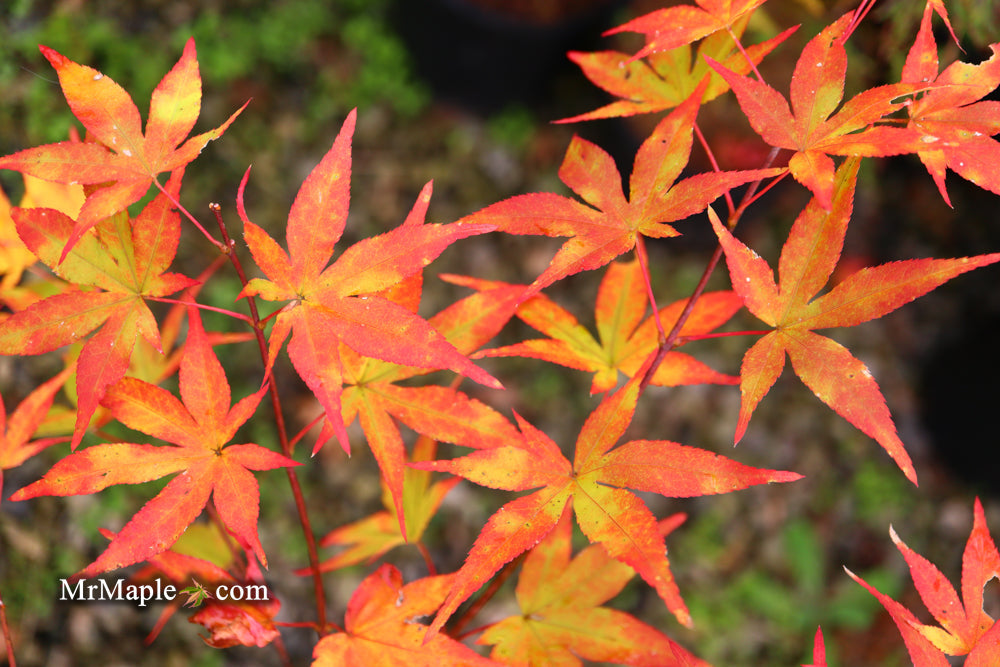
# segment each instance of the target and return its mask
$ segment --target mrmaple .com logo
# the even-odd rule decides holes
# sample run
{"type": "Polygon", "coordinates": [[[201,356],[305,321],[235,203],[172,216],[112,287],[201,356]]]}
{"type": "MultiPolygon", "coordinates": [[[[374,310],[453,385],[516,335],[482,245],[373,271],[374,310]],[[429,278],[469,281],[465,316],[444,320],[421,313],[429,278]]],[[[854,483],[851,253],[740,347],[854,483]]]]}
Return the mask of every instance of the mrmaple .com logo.
{"type": "Polygon", "coordinates": [[[150,602],[173,601],[179,593],[189,595],[185,605],[198,606],[207,598],[223,601],[269,601],[269,591],[266,585],[234,585],[218,584],[212,592],[195,580],[191,586],[179,590],[175,585],[169,584],[165,585],[158,579],[149,584],[126,584],[122,578],[111,583],[106,579],[90,580],[84,578],[72,583],[66,579],[60,579],[61,589],[60,601],[123,601],[136,602],[141,608],[150,602]]]}

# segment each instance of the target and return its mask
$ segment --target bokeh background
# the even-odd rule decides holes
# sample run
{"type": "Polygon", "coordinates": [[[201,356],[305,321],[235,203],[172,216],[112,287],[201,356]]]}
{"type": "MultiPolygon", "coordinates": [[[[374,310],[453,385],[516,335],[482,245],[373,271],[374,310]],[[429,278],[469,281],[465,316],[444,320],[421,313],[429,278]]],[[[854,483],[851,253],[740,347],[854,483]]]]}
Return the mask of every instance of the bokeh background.
{"type": "MultiPolygon", "coordinates": [[[[74,122],[38,43],[99,69],[129,89],[145,118],[150,92],[194,34],[205,87],[198,131],[217,125],[248,98],[254,99],[238,121],[186,171],[185,206],[206,220],[208,202],[219,202],[232,230],[238,229],[234,201],[240,175],[253,164],[246,202],[252,219],[272,230],[280,229],[299,184],[332,143],[348,110],[357,106],[351,213],[343,245],[399,225],[425,181],[435,181],[429,220],[448,223],[507,196],[532,191],[567,192],[555,174],[574,131],[609,150],[627,175],[636,148],[660,116],[554,126],[550,121],[592,109],[609,101],[563,56],[567,50],[638,49],[636,35],[601,38],[603,30],[661,5],[645,0],[278,0],[6,1],[0,9],[0,154],[64,139],[74,122]]],[[[652,388],[644,398],[630,434],[677,441],[733,456],[744,463],[806,474],[800,482],[693,500],[646,499],[659,517],[683,510],[690,518],[669,540],[674,572],[697,625],[680,629],[653,593],[635,584],[612,602],[668,633],[701,657],[719,665],[792,665],[808,660],[815,626],[822,624],[835,665],[908,665],[896,628],[874,600],[842,572],[845,565],[913,609],[922,609],[887,527],[957,581],[975,495],[982,496],[994,534],[1000,530],[1000,461],[997,432],[1000,296],[996,267],[969,274],[878,321],[833,334],[873,369],[920,476],[920,489],[912,487],[879,447],[819,402],[788,370],[763,402],[737,450],[731,448],[740,395],[735,387],[652,388]]],[[[0,504],[0,584],[21,665],[196,665],[279,664],[272,650],[211,649],[201,644],[196,628],[175,617],[150,649],[142,644],[160,611],[121,604],[61,604],[56,580],[81,569],[104,548],[97,528],[118,529],[163,483],[106,489],[101,495],[10,503],[6,497],[45,472],[65,445],[5,474],[4,500],[0,504]]],[[[1000,250],[1000,209],[997,198],[956,178],[948,179],[954,210],[945,205],[915,157],[865,164],[844,259],[856,267],[912,257],[952,257],[1000,250]]],[[[528,360],[484,360],[509,389],[496,393],[465,383],[464,389],[508,414],[512,408],[569,448],[594,403],[585,374],[528,360]]],[[[449,272],[529,283],[550,260],[559,240],[489,235],[463,241],[429,267],[422,314],[432,314],[465,293],[432,277],[449,272]]],[[[377,466],[354,430],[351,459],[330,445],[301,472],[319,534],[380,509],[377,466]]],[[[305,550],[283,474],[258,474],[262,487],[261,537],[271,563],[268,581],[283,601],[282,621],[308,621],[314,613],[309,583],[288,573],[305,563],[305,550]]],[[[923,7],[919,1],[880,2],[852,41],[848,94],[896,78],[923,7]]],[[[452,492],[426,538],[442,571],[458,567],[482,523],[508,496],[462,483],[452,492]]],[[[762,38],[795,23],[803,28],[761,68],[773,86],[785,91],[798,48],[852,4],[817,0],[773,0],[749,30],[762,38]]],[[[679,224],[683,237],[650,244],[654,278],[661,303],[689,295],[715,242],[705,218],[679,224]]],[[[726,168],[753,168],[766,152],[730,99],[708,105],[698,119],[726,168]]],[[[741,222],[740,235],[771,261],[806,197],[791,181],[769,193],[741,222]]],[[[968,62],[979,62],[1000,34],[997,1],[958,0],[948,4],[968,62]]],[[[0,359],[0,390],[9,409],[56,368],[54,359],[0,359]]],[[[590,326],[600,271],[571,278],[546,292],[590,326]]],[[[726,372],[737,373],[747,339],[729,338],[692,344],[688,350],[726,372]]],[[[294,428],[315,416],[315,406],[286,364],[278,367],[279,379],[294,428]]],[[[255,356],[220,348],[237,396],[251,392],[261,376],[255,356]]],[[[332,617],[337,620],[365,568],[327,575],[332,617]]],[[[194,275],[213,260],[210,244],[190,233],[174,267],[194,275]]],[[[202,293],[203,301],[229,307],[240,286],[233,276],[219,275],[202,293]]],[[[315,638],[305,631],[289,630],[284,637],[295,664],[306,664],[315,638]]],[[[410,578],[423,574],[416,550],[401,549],[389,556],[410,578]]],[[[510,583],[476,623],[511,612],[510,583]]],[[[262,411],[245,440],[275,445],[262,411]]],[[[20,175],[0,171],[0,183],[14,202],[20,198],[20,175]]],[[[496,342],[522,341],[531,331],[512,323],[496,342]]],[[[222,317],[205,317],[208,328],[237,331],[238,326],[222,317]]],[[[943,64],[961,56],[940,34],[943,64]]],[[[731,329],[757,328],[754,318],[740,315],[731,329]]],[[[993,583],[986,600],[995,617],[1000,608],[993,583]]],[[[692,170],[707,170],[705,156],[695,149],[692,170]]],[[[725,270],[717,270],[712,286],[726,288],[725,270]]]]}

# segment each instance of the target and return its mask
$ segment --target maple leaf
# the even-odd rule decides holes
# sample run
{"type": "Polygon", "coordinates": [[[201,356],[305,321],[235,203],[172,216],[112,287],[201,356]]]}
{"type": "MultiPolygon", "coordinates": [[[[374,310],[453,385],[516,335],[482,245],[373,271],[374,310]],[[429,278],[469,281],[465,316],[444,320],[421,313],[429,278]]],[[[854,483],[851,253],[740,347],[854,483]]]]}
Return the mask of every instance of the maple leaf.
{"type": "MultiPolygon", "coordinates": [[[[555,527],[524,559],[515,593],[521,614],[508,617],[490,626],[476,642],[494,646],[490,657],[504,664],[543,667],[550,665],[577,667],[582,665],[581,658],[592,661],[648,667],[668,667],[676,665],[707,665],[654,628],[621,611],[599,606],[619,593],[634,575],[633,569],[609,557],[601,545],[591,545],[571,559],[572,524],[568,505],[555,527]]],[[[668,520],[671,529],[683,521],[684,515],[680,515],[680,521],[668,520]]]]}
{"type": "MultiPolygon", "coordinates": [[[[532,339],[508,346],[484,350],[473,357],[498,357],[517,356],[541,359],[565,366],[594,373],[590,394],[608,391],[617,387],[619,371],[631,378],[659,345],[654,318],[643,319],[647,309],[647,298],[639,261],[634,259],[628,262],[611,262],[598,289],[595,314],[599,341],[567,311],[542,294],[537,294],[518,306],[517,316],[532,327],[551,337],[546,339],[532,339]]],[[[739,378],[718,372],[684,353],[672,351],[667,354],[651,380],[652,385],[667,386],[708,383],[738,384],[739,378]]],[[[702,295],[681,331],[680,336],[709,332],[728,321],[742,306],[742,299],[734,292],[713,292],[702,295]]],[[[659,314],[661,325],[669,331],[688,302],[684,299],[662,308],[659,314]]],[[[494,283],[469,279],[468,286],[492,287],[494,283]]]]}
{"type": "Polygon", "coordinates": [[[183,606],[199,607],[207,599],[212,599],[213,597],[201,583],[192,578],[192,585],[182,589],[178,592],[188,595],[188,599],[184,602],[183,606]]]}
{"type": "Polygon", "coordinates": [[[250,470],[266,470],[299,463],[256,444],[227,445],[239,427],[252,416],[267,387],[231,405],[231,392],[226,376],[206,337],[198,312],[193,308],[188,311],[189,333],[179,373],[181,401],[161,388],[133,378],[123,378],[107,392],[103,402],[124,425],[177,445],[167,446],[127,443],[112,443],[93,446],[60,460],[42,479],[18,491],[11,499],[22,500],[44,495],[74,495],[94,493],[114,484],[146,482],[173,473],[179,473],[124,526],[104,552],[79,574],[84,577],[143,561],[169,548],[198,515],[211,496],[221,519],[230,531],[248,544],[266,567],[266,557],[258,539],[259,487],[250,470]]]}
{"type": "Polygon", "coordinates": [[[741,408],[734,441],[741,440],[754,409],[782,373],[786,352],[796,373],[817,397],[870,437],[876,439],[915,485],[917,475],[892,422],[885,400],[867,367],[843,346],[811,330],[855,325],[883,316],[962,273],[1000,260],[1000,254],[946,260],[918,259],[890,263],[857,271],[820,297],[814,298],[827,282],[839,259],[852,210],[859,158],[851,158],[839,168],[834,184],[832,204],[828,211],[815,196],[795,221],[780,254],[778,285],[768,264],[731,234],[710,210],[713,226],[725,252],[733,286],[752,314],[776,329],[758,340],[745,354],[741,369],[741,408]]]}
{"type": "Polygon", "coordinates": [[[5,306],[8,299],[7,293],[19,283],[24,270],[35,264],[37,259],[18,237],[14,223],[10,213],[11,207],[10,201],[4,192],[0,188],[0,277],[0,292],[3,296],[5,306]]]}
{"type": "Polygon", "coordinates": [[[941,627],[923,624],[908,609],[875,589],[862,579],[846,568],[847,573],[876,597],[890,614],[901,633],[914,664],[930,667],[950,665],[945,655],[967,655],[965,662],[966,667],[984,667],[997,664],[1000,659],[1000,626],[983,609],[984,586],[993,578],[1000,578],[1000,555],[987,527],[982,504],[977,496],[975,500],[973,526],[963,554],[962,563],[961,600],[951,584],[933,564],[909,548],[890,526],[890,536],[906,560],[918,594],[941,627]]]}
{"type": "MultiPolygon", "coordinates": [[[[384,477],[382,481],[382,502],[385,509],[361,520],[336,528],[321,539],[320,545],[325,547],[337,545],[348,546],[344,550],[320,564],[320,571],[330,571],[364,562],[370,563],[397,546],[418,543],[445,496],[461,479],[453,477],[430,484],[431,472],[408,467],[403,472],[403,483],[400,503],[404,519],[405,533],[401,530],[397,507],[384,477]]],[[[433,458],[436,451],[436,441],[424,436],[418,439],[413,448],[412,461],[425,461],[433,458]]],[[[301,575],[311,574],[309,568],[295,572],[301,575]]]]}
{"type": "MultiPolygon", "coordinates": [[[[956,61],[939,74],[937,48],[931,25],[932,13],[945,11],[928,1],[917,37],[908,54],[901,78],[902,82],[932,87],[916,97],[908,107],[909,126],[920,133],[923,146],[916,153],[934,180],[945,202],[951,205],[945,186],[946,171],[950,169],[984,189],[1000,194],[1000,180],[995,167],[1000,157],[1000,144],[990,136],[1000,133],[1000,101],[980,101],[1000,85],[1000,44],[991,44],[992,57],[976,66],[956,61]]],[[[942,13],[943,18],[950,28],[946,14],[942,13]]]]}
{"type": "Polygon", "coordinates": [[[899,83],[876,87],[858,94],[847,102],[835,113],[843,98],[847,59],[842,39],[854,14],[848,13],[822,31],[807,44],[795,66],[790,89],[791,109],[783,95],[765,83],[737,74],[710,59],[709,64],[729,83],[752,127],[769,145],[794,151],[787,164],[792,176],[816,196],[825,209],[829,209],[832,195],[834,164],[829,155],[882,156],[913,152],[923,147],[920,134],[913,129],[870,125],[902,107],[905,103],[891,101],[918,90],[923,86],[899,83]]]}
{"type": "Polygon", "coordinates": [[[258,296],[266,300],[288,302],[277,315],[270,335],[268,370],[289,333],[288,353],[295,369],[326,410],[326,419],[347,453],[349,444],[341,412],[342,372],[339,350],[340,342],[361,355],[408,366],[439,369],[448,368],[487,386],[502,388],[498,381],[466,358],[436,330],[412,312],[378,294],[424,268],[455,240],[493,230],[489,225],[426,225],[413,221],[382,235],[362,240],[345,250],[332,265],[326,266],[345,226],[350,198],[351,142],[357,112],[352,110],[328,153],[306,179],[293,202],[287,225],[287,254],[264,230],[248,220],[242,200],[249,170],[241,183],[237,202],[247,243],[255,261],[268,279],[251,279],[240,294],[258,296]]]}
{"type": "MultiPolygon", "coordinates": [[[[736,47],[731,34],[725,30],[716,31],[703,40],[693,58],[691,47],[686,44],[667,51],[646,54],[645,61],[613,50],[589,53],[571,51],[567,55],[591,82],[620,99],[593,111],[556,121],[556,124],[657,112],[675,107],[691,96],[706,76],[710,79],[701,100],[703,104],[728,91],[730,85],[709,67],[704,56],[721,62],[735,73],[746,74],[751,70],[750,60],[757,65],[797,28],[792,28],[773,38],[745,49],[750,61],[741,53],[733,53],[736,47]]],[[[742,36],[750,15],[745,15],[733,24],[732,32],[737,38],[742,36]]]]}
{"type": "Polygon", "coordinates": [[[38,386],[23,400],[9,417],[2,400],[0,400],[0,497],[2,497],[3,477],[3,470],[16,467],[45,448],[66,441],[69,437],[49,437],[31,440],[48,413],[55,395],[63,385],[74,369],[72,364],[54,377],[38,386]]]}
{"type": "MultiPolygon", "coordinates": [[[[0,323],[0,355],[39,355],[77,341],[100,326],[99,330],[84,343],[78,360],[76,385],[79,401],[71,447],[75,449],[106,390],[125,375],[135,342],[140,335],[156,349],[161,349],[158,325],[144,299],[169,295],[194,283],[190,278],[165,271],[176,254],[180,233],[179,216],[164,193],[153,199],[133,222],[124,211],[93,226],[61,261],[60,256],[74,228],[73,220],[59,211],[44,208],[12,209],[19,235],[31,252],[62,278],[77,286],[37,302],[0,323]]],[[[175,198],[179,189],[181,172],[176,172],[167,186],[175,198]]]]}
{"type": "Polygon", "coordinates": [[[632,57],[639,58],[655,52],[668,50],[691,43],[720,30],[729,30],[742,18],[747,17],[766,0],[696,0],[698,6],[684,5],[660,9],[651,12],[605,32],[608,35],[624,32],[634,32],[646,35],[646,45],[632,57]]]}
{"type": "Polygon", "coordinates": [[[738,185],[781,173],[783,169],[773,169],[699,174],[674,183],[687,163],[691,151],[693,126],[706,80],[695,93],[660,122],[638,150],[630,179],[630,197],[625,199],[620,175],[611,156],[598,146],[577,136],[573,138],[559,171],[559,178],[589,205],[552,193],[535,193],[515,196],[489,206],[464,218],[461,222],[490,224],[500,231],[516,235],[537,234],[553,237],[569,236],[548,267],[529,287],[521,297],[526,300],[555,281],[581,271],[599,268],[634,247],[639,234],[656,238],[678,236],[679,232],[668,224],[703,211],[715,199],[738,185]]]}
{"type": "MultiPolygon", "coordinates": [[[[400,421],[419,433],[440,441],[478,448],[498,446],[517,436],[515,427],[498,412],[452,387],[400,385],[401,381],[427,374],[430,369],[409,367],[361,355],[343,343],[339,346],[344,386],[341,398],[343,425],[349,425],[358,418],[393,500],[403,539],[407,536],[403,507],[403,484],[405,465],[404,444],[395,420],[400,421]]],[[[458,301],[429,319],[427,323],[461,354],[468,354],[496,335],[513,315],[519,291],[507,289],[475,294],[458,301]]],[[[421,298],[423,279],[420,271],[377,295],[415,314],[421,298]]],[[[403,226],[422,225],[432,189],[428,183],[403,226]]],[[[327,439],[321,434],[320,443],[327,439]]]]}
{"type": "Polygon", "coordinates": [[[47,180],[61,183],[100,186],[88,194],[60,258],[60,262],[89,228],[141,199],[160,173],[177,171],[196,158],[208,143],[222,135],[246,105],[238,110],[217,128],[184,140],[193,128],[200,112],[201,83],[194,41],[192,37],[186,44],[181,58],[153,91],[144,133],[138,109],[129,94],[110,78],[90,67],[73,62],[49,47],[39,46],[41,52],[56,70],[62,90],[72,111],[95,141],[81,142],[63,142],[31,148],[0,158],[0,168],[12,169],[47,180]]]}
{"type": "Polygon", "coordinates": [[[340,667],[347,665],[434,667],[445,665],[479,667],[497,664],[449,637],[439,634],[425,641],[426,627],[415,620],[433,612],[441,603],[454,575],[431,576],[403,585],[400,571],[392,565],[384,564],[362,581],[352,596],[345,614],[344,631],[327,635],[314,647],[312,667],[340,667]]]}
{"type": "Polygon", "coordinates": [[[555,527],[566,506],[571,503],[581,530],[593,542],[600,542],[612,557],[630,566],[655,589],[681,624],[690,625],[692,621],[672,576],[662,536],[658,535],[655,518],[642,501],[625,487],[672,497],[688,497],[729,492],[757,484],[799,480],[797,473],[752,468],[713,453],[667,441],[634,440],[612,449],[631,421],[637,403],[642,371],[616,392],[607,396],[587,419],[578,438],[572,464],[551,439],[516,414],[522,438],[504,447],[478,450],[466,456],[451,460],[409,464],[416,467],[453,473],[483,486],[513,491],[541,488],[504,505],[490,518],[474,544],[430,630],[432,636],[463,601],[504,565],[539,542],[555,527]]]}
{"type": "MultiPolygon", "coordinates": [[[[17,233],[16,226],[11,214],[11,204],[5,193],[0,188],[0,275],[4,276],[0,282],[0,292],[4,301],[15,310],[24,309],[17,307],[19,300],[12,298],[11,291],[19,282],[24,271],[39,260],[23,243],[17,233]]],[[[55,209],[72,218],[77,216],[84,200],[82,186],[70,186],[52,183],[25,174],[23,178],[25,189],[21,200],[18,205],[22,208],[32,208],[41,207],[55,209]]]]}
{"type": "MultiPolygon", "coordinates": [[[[33,280],[20,282],[24,271],[36,265],[39,259],[25,245],[18,235],[10,204],[0,189],[0,280],[0,303],[14,312],[21,311],[44,298],[70,289],[64,281],[52,275],[45,275],[42,270],[33,271],[33,280]]],[[[83,187],[52,183],[23,174],[24,193],[18,206],[22,208],[49,208],[57,210],[72,218],[77,215],[84,200],[83,187]]]]}

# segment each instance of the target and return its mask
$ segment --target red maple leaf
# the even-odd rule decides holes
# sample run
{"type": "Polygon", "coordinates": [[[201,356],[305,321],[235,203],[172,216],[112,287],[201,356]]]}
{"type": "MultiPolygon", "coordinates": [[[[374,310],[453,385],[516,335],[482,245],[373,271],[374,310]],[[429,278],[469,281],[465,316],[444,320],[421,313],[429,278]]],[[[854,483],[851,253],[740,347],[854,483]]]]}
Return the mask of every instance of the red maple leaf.
{"type": "Polygon", "coordinates": [[[350,198],[351,142],[357,112],[351,111],[330,151],[304,181],[292,206],[287,225],[287,254],[265,231],[247,218],[242,196],[249,170],[241,183],[237,203],[244,224],[245,238],[255,261],[268,279],[251,279],[241,294],[258,296],[265,300],[286,302],[275,319],[269,342],[269,369],[284,341],[292,334],[287,348],[292,364],[325,409],[327,421],[347,453],[349,444],[341,412],[343,373],[339,350],[341,343],[361,355],[411,367],[452,370],[493,388],[502,388],[498,381],[467,359],[423,318],[378,294],[423,269],[449,245],[458,239],[493,230],[489,225],[422,225],[422,216],[380,236],[365,239],[344,250],[333,264],[326,266],[345,228],[350,198]]]}
{"type": "Polygon", "coordinates": [[[638,150],[630,179],[630,195],[627,200],[623,192],[621,176],[611,156],[598,146],[579,137],[573,138],[559,171],[559,178],[589,205],[552,193],[535,193],[516,196],[491,205],[464,218],[462,222],[491,224],[500,231],[518,235],[528,234],[570,238],[557,253],[546,270],[532,283],[522,297],[523,301],[560,279],[581,271],[599,268],[634,247],[638,235],[656,238],[676,236],[680,234],[669,224],[701,212],[715,199],[738,185],[781,173],[782,169],[706,173],[696,175],[675,183],[688,161],[692,144],[693,125],[707,81],[703,81],[694,94],[662,120],[638,150]]]}
{"type": "Polygon", "coordinates": [[[188,40],[180,60],[160,82],[152,94],[145,133],[138,110],[129,94],[112,80],[93,68],[75,63],[49,47],[40,46],[40,50],[57,72],[62,90],[72,111],[94,141],[57,143],[27,149],[0,159],[0,168],[12,169],[47,180],[61,183],[97,186],[86,199],[62,253],[61,261],[88,229],[101,220],[119,212],[142,198],[160,173],[177,171],[196,158],[208,143],[222,135],[243,108],[239,109],[219,127],[184,141],[194,126],[200,111],[201,82],[193,38],[188,40]]]}
{"type": "Polygon", "coordinates": [[[115,484],[146,482],[173,473],[178,473],[155,498],[150,501],[121,529],[106,550],[79,575],[85,577],[145,560],[168,549],[198,515],[211,496],[225,526],[250,546],[265,567],[267,560],[257,536],[260,488],[250,470],[266,470],[299,463],[256,444],[227,445],[239,427],[252,416],[267,387],[230,406],[231,398],[229,383],[202,327],[197,311],[190,309],[188,341],[179,372],[181,401],[163,389],[134,378],[124,378],[109,390],[103,402],[124,425],[177,445],[167,446],[127,443],[112,443],[93,446],[61,459],[42,479],[18,491],[11,500],[22,500],[45,495],[76,495],[94,493],[115,484]]]}
{"type": "Polygon", "coordinates": [[[495,662],[481,656],[459,642],[440,634],[426,639],[427,627],[417,620],[434,612],[446,594],[454,575],[430,576],[404,585],[399,569],[385,563],[364,580],[355,591],[347,607],[343,632],[333,633],[322,638],[313,650],[313,667],[342,667],[346,665],[437,667],[444,665],[459,667],[479,667],[496,666],[495,662]]]}
{"type": "Polygon", "coordinates": [[[733,236],[710,210],[711,220],[725,252],[733,287],[753,314],[775,329],[756,342],[745,354],[741,369],[742,403],[735,438],[739,442],[758,403],[769,390],[783,370],[786,352],[796,373],[817,397],[869,436],[877,440],[912,482],[916,483],[916,473],[895,428],[881,392],[867,367],[844,347],[826,337],[813,333],[813,329],[852,326],[883,316],[962,273],[1000,260],[1000,253],[960,259],[913,259],[862,269],[845,278],[826,294],[814,298],[828,281],[839,259],[852,210],[859,158],[851,158],[838,170],[829,211],[815,196],[795,221],[780,256],[778,284],[767,262],[733,236]]]}
{"type": "Polygon", "coordinates": [[[950,169],[984,189],[1000,194],[1000,180],[996,168],[1000,155],[1000,144],[991,136],[1000,133],[1000,101],[981,101],[1000,85],[1000,43],[991,45],[992,57],[976,66],[956,61],[939,74],[937,49],[931,26],[932,13],[938,11],[951,28],[943,7],[928,1],[915,43],[908,54],[902,74],[901,82],[932,87],[917,96],[907,108],[910,117],[909,126],[920,133],[922,145],[917,154],[934,180],[946,203],[951,204],[945,186],[946,171],[950,169]]]}
{"type": "Polygon", "coordinates": [[[769,145],[794,151],[788,164],[792,176],[811,191],[825,208],[830,208],[835,167],[830,155],[881,156],[913,152],[922,147],[919,133],[912,129],[871,125],[905,105],[892,100],[919,90],[921,85],[895,84],[876,87],[856,95],[835,112],[843,99],[847,60],[843,38],[854,14],[848,13],[819,33],[804,48],[793,73],[790,91],[791,107],[782,95],[766,83],[736,74],[713,61],[708,62],[730,85],[752,127],[769,145]]]}
{"type": "MultiPolygon", "coordinates": [[[[161,352],[160,329],[145,299],[166,296],[195,283],[190,278],[165,271],[176,255],[180,234],[180,219],[165,193],[154,198],[132,222],[126,212],[119,213],[90,228],[67,255],[60,259],[76,226],[73,220],[59,211],[44,208],[12,209],[20,238],[39,259],[75,287],[42,300],[0,322],[0,354],[11,355],[42,354],[77,341],[96,329],[101,328],[84,343],[77,365],[77,392],[79,400],[72,445],[75,450],[107,389],[126,374],[136,339],[140,336],[161,352]]],[[[176,197],[182,173],[178,170],[166,187],[176,197]]]]}
{"type": "Polygon", "coordinates": [[[944,655],[966,655],[965,667],[989,667],[1000,662],[1000,626],[984,610],[984,587],[992,578],[1000,578],[1000,555],[987,527],[982,504],[977,496],[974,505],[974,522],[962,559],[961,600],[951,584],[933,564],[909,548],[890,526],[890,536],[906,560],[918,593],[940,627],[921,623],[913,613],[899,603],[875,589],[862,579],[846,568],[847,573],[876,597],[890,614],[901,633],[914,664],[924,667],[946,667],[950,664],[944,655]]]}
{"type": "MultiPolygon", "coordinates": [[[[509,665],[541,666],[556,664],[566,667],[581,667],[581,658],[591,661],[647,667],[708,666],[656,629],[640,621],[630,614],[600,605],[618,594],[635,575],[632,568],[610,557],[601,545],[591,545],[572,558],[572,524],[568,505],[556,526],[525,558],[515,591],[520,613],[503,619],[489,627],[478,640],[478,644],[494,645],[490,658],[509,665]]],[[[659,523],[660,534],[665,536],[685,519],[685,515],[675,515],[659,523]]]]}
{"type": "Polygon", "coordinates": [[[634,440],[612,449],[630,424],[639,395],[639,384],[644,372],[639,372],[622,388],[606,397],[588,418],[578,437],[573,463],[565,457],[556,443],[516,414],[522,437],[506,446],[480,450],[453,460],[409,464],[418,468],[449,472],[484,486],[513,491],[540,489],[506,504],[490,518],[471,549],[430,629],[432,636],[463,601],[504,565],[539,542],[555,527],[566,506],[571,503],[581,530],[593,542],[600,542],[610,556],[632,567],[658,593],[681,624],[690,625],[692,621],[672,576],[662,536],[658,532],[655,518],[640,498],[627,489],[657,493],[670,497],[688,497],[729,492],[757,484],[798,480],[801,476],[792,472],[752,468],[713,453],[667,441],[634,440]]]}

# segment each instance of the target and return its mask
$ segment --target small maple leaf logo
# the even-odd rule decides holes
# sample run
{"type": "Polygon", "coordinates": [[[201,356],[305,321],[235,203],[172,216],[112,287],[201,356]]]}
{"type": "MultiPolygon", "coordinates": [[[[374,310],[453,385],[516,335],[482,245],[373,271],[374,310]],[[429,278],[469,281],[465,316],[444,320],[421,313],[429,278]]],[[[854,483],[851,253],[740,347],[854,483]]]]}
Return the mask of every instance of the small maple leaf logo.
{"type": "Polygon", "coordinates": [[[211,599],[212,595],[208,592],[202,584],[196,580],[192,579],[193,585],[180,590],[179,592],[188,595],[188,599],[182,606],[199,607],[205,599],[211,599]]]}

